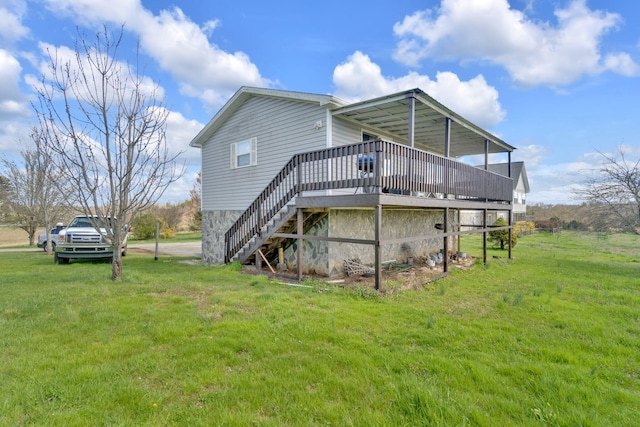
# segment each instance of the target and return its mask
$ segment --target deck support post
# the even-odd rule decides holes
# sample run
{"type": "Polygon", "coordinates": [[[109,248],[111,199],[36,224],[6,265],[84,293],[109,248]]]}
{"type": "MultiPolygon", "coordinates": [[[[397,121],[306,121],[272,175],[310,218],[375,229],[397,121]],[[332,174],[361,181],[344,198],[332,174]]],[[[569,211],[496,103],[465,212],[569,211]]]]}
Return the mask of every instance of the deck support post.
{"type": "Polygon", "coordinates": [[[382,205],[377,204],[375,208],[375,219],[374,217],[375,225],[374,247],[375,269],[375,289],[380,291],[381,283],[381,272],[382,268],[381,247],[380,243],[381,239],[382,217],[382,205]]]}
{"type": "Polygon", "coordinates": [[[457,236],[457,252],[461,252],[461,233],[460,235],[461,229],[461,211],[458,207],[457,212],[457,222],[456,229],[458,233],[457,236]]]}
{"type": "Polygon", "coordinates": [[[443,269],[444,273],[448,272],[449,257],[448,254],[448,236],[445,234],[448,233],[449,227],[448,223],[449,211],[448,207],[444,209],[444,231],[445,235],[444,239],[443,260],[443,269]]]}
{"type": "Polygon", "coordinates": [[[513,217],[512,210],[508,210],[508,223],[509,227],[508,232],[508,259],[512,260],[512,245],[513,229],[512,224],[513,226],[513,217]]]}
{"type": "Polygon", "coordinates": [[[297,236],[298,234],[297,243],[297,280],[300,281],[302,280],[302,273],[303,251],[303,244],[304,240],[302,239],[303,233],[303,212],[302,208],[297,208],[297,236]]]}
{"type": "Polygon", "coordinates": [[[260,272],[261,272],[262,268],[262,260],[259,251],[256,251],[255,254],[255,266],[257,271],[260,272]]]}
{"type": "Polygon", "coordinates": [[[487,224],[487,210],[486,208],[482,210],[483,214],[483,218],[482,221],[484,232],[483,230],[482,237],[483,260],[483,265],[487,265],[487,230],[486,232],[487,224]]]}

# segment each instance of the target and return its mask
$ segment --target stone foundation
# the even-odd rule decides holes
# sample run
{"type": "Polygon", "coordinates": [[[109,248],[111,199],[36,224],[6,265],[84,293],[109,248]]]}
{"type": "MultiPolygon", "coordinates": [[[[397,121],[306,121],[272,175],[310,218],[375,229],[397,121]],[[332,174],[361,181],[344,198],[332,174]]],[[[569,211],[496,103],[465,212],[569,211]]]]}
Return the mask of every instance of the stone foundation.
{"type": "MultiPolygon", "coordinates": [[[[303,272],[332,276],[344,273],[344,259],[359,258],[364,264],[374,264],[375,256],[373,245],[308,240],[304,242],[303,263],[303,272]]],[[[374,222],[375,212],[370,209],[333,209],[309,234],[322,236],[374,240],[375,236],[374,222]]],[[[435,224],[444,222],[443,211],[429,210],[383,209],[381,235],[382,239],[402,238],[436,233],[435,224]]],[[[439,252],[443,247],[443,238],[432,238],[420,241],[382,245],[382,260],[394,260],[405,263],[410,256],[415,258],[439,252]]],[[[297,244],[293,244],[285,253],[285,261],[291,270],[297,266],[297,244]]],[[[451,237],[448,250],[455,250],[455,240],[451,237]]],[[[452,210],[448,221],[453,222],[454,214],[452,210]]]]}
{"type": "Polygon", "coordinates": [[[243,211],[202,211],[202,258],[204,262],[219,264],[224,262],[225,252],[225,233],[233,224],[243,211]]]}

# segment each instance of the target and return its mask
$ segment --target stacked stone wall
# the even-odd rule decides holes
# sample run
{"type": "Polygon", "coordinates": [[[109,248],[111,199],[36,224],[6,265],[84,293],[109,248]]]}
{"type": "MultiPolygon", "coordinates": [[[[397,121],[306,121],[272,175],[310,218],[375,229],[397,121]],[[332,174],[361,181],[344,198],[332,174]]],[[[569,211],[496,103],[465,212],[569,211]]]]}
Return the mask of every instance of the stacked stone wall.
{"type": "MultiPolygon", "coordinates": [[[[344,273],[344,260],[358,258],[364,263],[373,265],[375,258],[374,245],[309,240],[305,240],[303,256],[303,272],[332,276],[344,273]]],[[[383,240],[432,234],[437,233],[436,224],[444,222],[443,210],[429,210],[383,209],[381,236],[383,240]]],[[[333,209],[309,234],[322,236],[371,240],[375,239],[374,211],[370,209],[333,209]]],[[[388,244],[382,246],[382,259],[406,262],[409,257],[415,258],[440,252],[443,246],[443,238],[438,237],[412,242],[388,244]]],[[[297,244],[294,243],[285,253],[285,261],[290,269],[297,266],[297,244]]],[[[451,237],[448,250],[455,250],[455,240],[451,237]]],[[[452,211],[449,218],[450,223],[453,223],[454,215],[452,211]]]]}
{"type": "Polygon", "coordinates": [[[225,252],[225,233],[233,224],[243,211],[203,211],[202,216],[202,257],[203,261],[208,263],[219,264],[224,262],[225,252]]]}

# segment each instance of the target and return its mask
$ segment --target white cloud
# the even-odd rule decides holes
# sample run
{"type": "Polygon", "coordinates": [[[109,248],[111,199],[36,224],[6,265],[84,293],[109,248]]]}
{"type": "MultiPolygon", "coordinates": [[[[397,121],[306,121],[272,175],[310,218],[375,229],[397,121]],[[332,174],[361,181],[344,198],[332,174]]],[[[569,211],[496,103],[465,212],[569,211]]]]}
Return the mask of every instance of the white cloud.
{"type": "Polygon", "coordinates": [[[182,152],[181,158],[186,162],[190,164],[199,163],[200,157],[200,150],[190,147],[189,144],[195,135],[201,131],[204,125],[198,121],[185,118],[181,113],[173,111],[169,111],[167,118],[166,140],[169,147],[170,153],[175,154],[182,152]]]}
{"type": "Polygon", "coordinates": [[[185,95],[199,98],[205,103],[215,108],[221,106],[241,85],[260,86],[268,86],[272,83],[262,76],[256,66],[244,52],[229,53],[208,41],[208,34],[215,30],[219,21],[209,21],[200,26],[192,21],[177,7],[162,11],[156,16],[142,6],[139,0],[46,0],[52,10],[70,15],[83,25],[88,22],[97,23],[125,24],[125,30],[135,32],[140,38],[141,48],[154,59],[179,82],[181,92],[185,95]]]}
{"type": "Polygon", "coordinates": [[[530,145],[517,147],[517,149],[514,153],[513,157],[513,161],[524,161],[527,171],[536,167],[540,165],[541,161],[546,153],[548,152],[547,148],[539,145],[532,144],[530,145]]]}
{"type": "Polygon", "coordinates": [[[22,69],[18,60],[5,50],[0,49],[0,150],[5,154],[12,152],[18,152],[21,148],[17,141],[27,134],[29,126],[25,123],[30,116],[30,111],[27,96],[21,93],[19,86],[19,80],[22,69]]]}
{"type": "Polygon", "coordinates": [[[503,119],[505,115],[498,100],[498,91],[493,87],[488,85],[483,76],[479,75],[469,81],[461,81],[456,74],[449,72],[438,72],[434,81],[427,76],[412,72],[402,77],[392,78],[383,76],[380,67],[371,61],[369,57],[361,52],[357,51],[344,62],[334,68],[333,81],[336,87],[335,96],[352,101],[376,97],[413,88],[420,88],[446,106],[467,119],[482,127],[493,127],[503,119]]]}
{"type": "Polygon", "coordinates": [[[11,4],[6,4],[11,8],[4,7],[0,7],[0,22],[3,22],[0,26],[0,39],[9,42],[17,41],[29,34],[29,29],[22,25],[22,19],[21,15],[24,9],[24,3],[15,1],[11,4]]]}
{"type": "Polygon", "coordinates": [[[190,199],[189,191],[193,188],[196,181],[196,177],[201,168],[200,157],[200,150],[189,146],[191,140],[205,125],[197,121],[188,119],[178,112],[169,112],[167,119],[166,139],[169,147],[170,153],[175,154],[182,152],[178,161],[184,163],[186,167],[185,174],[170,186],[168,187],[160,202],[181,202],[190,199]]]}
{"type": "Polygon", "coordinates": [[[548,85],[567,85],[586,75],[593,75],[608,70],[627,76],[640,75],[640,68],[626,52],[614,53],[602,57],[600,41],[607,32],[616,29],[622,18],[616,14],[588,8],[585,0],[573,0],[565,9],[559,8],[555,11],[556,23],[538,22],[529,18],[522,12],[512,9],[506,0],[469,1],[465,0],[442,0],[439,8],[416,12],[394,26],[394,32],[400,39],[394,58],[405,65],[416,66],[424,59],[446,60],[485,61],[504,67],[514,81],[525,86],[548,85]]]}
{"type": "Polygon", "coordinates": [[[268,86],[270,82],[262,77],[256,65],[252,63],[247,55],[241,52],[229,53],[210,43],[206,34],[215,28],[215,22],[208,22],[201,28],[185,16],[180,9],[175,8],[170,11],[162,11],[159,16],[153,17],[149,24],[138,30],[143,49],[156,59],[163,68],[170,71],[181,83],[181,91],[188,96],[197,96],[210,105],[220,105],[242,85],[261,86],[268,86]]]}
{"type": "Polygon", "coordinates": [[[81,25],[92,24],[99,24],[107,22],[115,23],[119,25],[125,23],[132,27],[138,24],[136,19],[145,13],[140,0],[44,0],[44,2],[52,12],[69,16],[75,19],[82,20],[81,25]]]}
{"type": "Polygon", "coordinates": [[[625,76],[631,77],[636,76],[640,74],[640,66],[633,61],[629,54],[625,53],[620,53],[618,54],[611,54],[606,56],[604,62],[604,68],[625,76]]]}

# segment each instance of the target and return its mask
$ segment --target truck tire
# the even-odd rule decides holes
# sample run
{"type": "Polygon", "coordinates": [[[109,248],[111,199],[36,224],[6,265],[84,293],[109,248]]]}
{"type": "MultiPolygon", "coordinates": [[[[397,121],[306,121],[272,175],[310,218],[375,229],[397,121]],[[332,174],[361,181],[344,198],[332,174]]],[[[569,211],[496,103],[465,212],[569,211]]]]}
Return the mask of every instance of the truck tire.
{"type": "Polygon", "coordinates": [[[70,259],[66,258],[59,257],[57,253],[54,253],[54,263],[57,264],[68,264],[70,259]]]}

